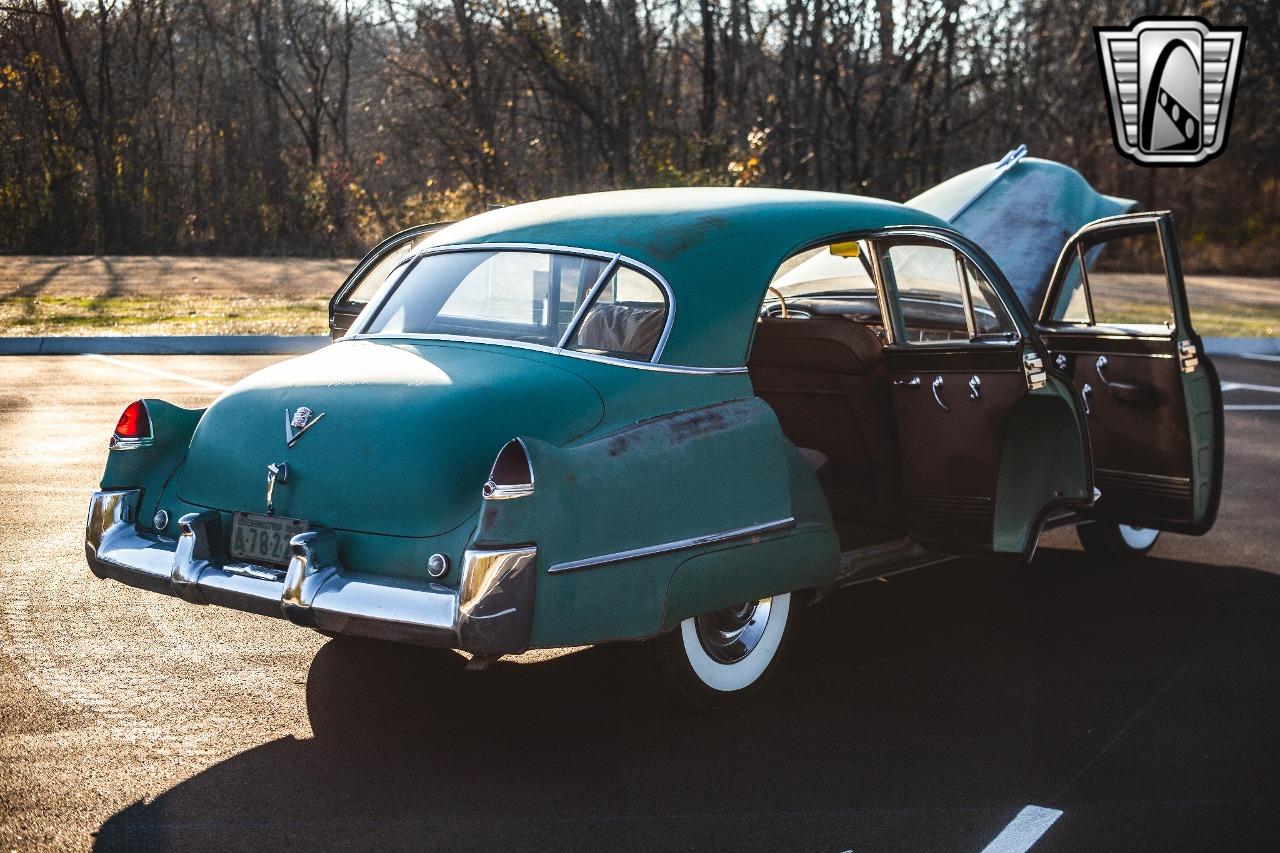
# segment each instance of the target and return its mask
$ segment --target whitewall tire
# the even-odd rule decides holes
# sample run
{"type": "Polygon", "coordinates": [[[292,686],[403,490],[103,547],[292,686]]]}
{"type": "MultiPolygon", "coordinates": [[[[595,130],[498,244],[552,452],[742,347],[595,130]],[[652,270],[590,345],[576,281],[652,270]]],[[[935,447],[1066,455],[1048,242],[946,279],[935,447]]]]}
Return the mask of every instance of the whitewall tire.
{"type": "Polygon", "coordinates": [[[1145,528],[1104,521],[1096,521],[1077,526],[1077,535],[1085,551],[1092,556],[1102,559],[1117,560],[1130,560],[1139,558],[1147,554],[1156,544],[1161,531],[1151,528],[1145,528]]]}
{"type": "Polygon", "coordinates": [[[791,594],[787,593],[727,608],[683,621],[676,630],[640,645],[641,661],[648,679],[666,699],[680,705],[697,709],[720,708],[741,700],[758,690],[780,659],[793,619],[791,594]]]}

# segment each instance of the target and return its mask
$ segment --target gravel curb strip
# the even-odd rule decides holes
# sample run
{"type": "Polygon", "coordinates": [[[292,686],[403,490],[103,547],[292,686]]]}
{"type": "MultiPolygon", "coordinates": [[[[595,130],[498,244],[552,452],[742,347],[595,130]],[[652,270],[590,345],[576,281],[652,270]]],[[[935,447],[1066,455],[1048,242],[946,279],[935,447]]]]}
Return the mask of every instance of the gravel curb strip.
{"type": "MultiPolygon", "coordinates": [[[[249,355],[254,354],[287,354],[311,352],[330,342],[327,336],[225,335],[221,336],[55,337],[0,337],[0,355],[135,354],[249,355]]],[[[1280,354],[1280,337],[1264,338],[1204,338],[1203,342],[1208,355],[1280,354]]]]}

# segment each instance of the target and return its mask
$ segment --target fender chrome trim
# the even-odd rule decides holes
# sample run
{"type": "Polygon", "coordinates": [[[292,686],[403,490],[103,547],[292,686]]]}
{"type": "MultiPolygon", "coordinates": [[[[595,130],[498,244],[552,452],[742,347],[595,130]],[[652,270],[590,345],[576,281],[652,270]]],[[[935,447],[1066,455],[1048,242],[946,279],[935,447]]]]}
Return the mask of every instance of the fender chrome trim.
{"type": "Polygon", "coordinates": [[[643,547],[554,565],[547,570],[549,574],[575,571],[687,550],[708,545],[717,544],[750,537],[759,537],[793,528],[797,524],[794,516],[782,519],[656,545],[643,547]]]}

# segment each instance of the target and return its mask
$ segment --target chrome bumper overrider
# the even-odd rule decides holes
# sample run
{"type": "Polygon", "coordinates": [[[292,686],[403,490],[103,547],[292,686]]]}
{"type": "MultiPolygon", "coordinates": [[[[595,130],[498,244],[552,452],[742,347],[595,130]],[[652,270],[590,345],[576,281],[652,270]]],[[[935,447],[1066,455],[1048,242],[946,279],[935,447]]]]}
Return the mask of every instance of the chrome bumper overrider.
{"type": "Polygon", "coordinates": [[[177,541],[140,531],[135,524],[139,490],[94,492],[87,517],[85,549],[89,565],[95,576],[182,598],[196,604],[213,604],[288,620],[328,633],[345,634],[495,654],[527,649],[531,629],[536,547],[466,551],[459,591],[436,583],[388,578],[346,571],[339,562],[334,531],[323,528],[296,535],[290,542],[291,560],[286,570],[234,561],[225,555],[221,513],[212,510],[183,516],[178,522],[181,534],[177,541]]]}

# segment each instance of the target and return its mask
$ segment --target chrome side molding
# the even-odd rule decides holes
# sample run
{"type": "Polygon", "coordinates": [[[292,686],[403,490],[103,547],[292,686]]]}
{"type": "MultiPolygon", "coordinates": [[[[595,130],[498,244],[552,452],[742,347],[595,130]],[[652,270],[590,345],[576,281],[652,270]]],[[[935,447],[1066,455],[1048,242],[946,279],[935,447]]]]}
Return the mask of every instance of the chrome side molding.
{"type": "Polygon", "coordinates": [[[759,537],[793,528],[797,524],[794,516],[783,519],[666,543],[638,548],[554,565],[547,570],[548,574],[560,573],[597,567],[715,544],[741,539],[759,537]]]}

